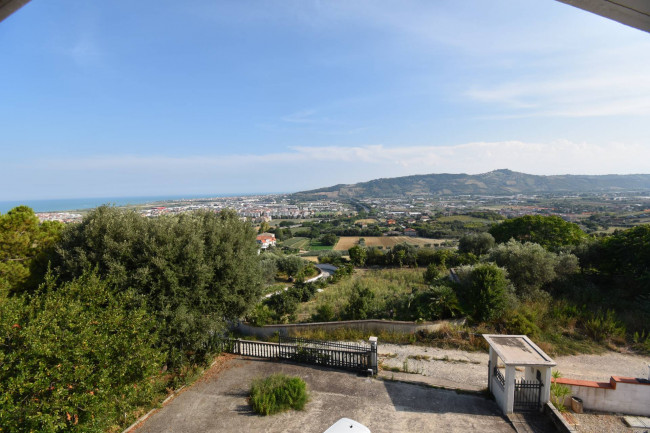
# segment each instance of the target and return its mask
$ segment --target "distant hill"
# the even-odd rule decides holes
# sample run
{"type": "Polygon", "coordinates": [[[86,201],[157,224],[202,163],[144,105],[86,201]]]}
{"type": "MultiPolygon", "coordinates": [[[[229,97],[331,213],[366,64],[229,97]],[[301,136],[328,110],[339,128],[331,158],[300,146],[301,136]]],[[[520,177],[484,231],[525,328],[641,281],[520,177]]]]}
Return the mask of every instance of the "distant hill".
{"type": "Polygon", "coordinates": [[[339,198],[389,197],[427,195],[509,195],[514,194],[607,192],[650,190],[650,174],[616,175],[557,175],[547,176],[531,175],[505,169],[501,169],[478,175],[458,174],[439,174],[417,175],[393,178],[385,178],[349,185],[341,184],[329,187],[295,193],[296,198],[322,197],[339,198]]]}

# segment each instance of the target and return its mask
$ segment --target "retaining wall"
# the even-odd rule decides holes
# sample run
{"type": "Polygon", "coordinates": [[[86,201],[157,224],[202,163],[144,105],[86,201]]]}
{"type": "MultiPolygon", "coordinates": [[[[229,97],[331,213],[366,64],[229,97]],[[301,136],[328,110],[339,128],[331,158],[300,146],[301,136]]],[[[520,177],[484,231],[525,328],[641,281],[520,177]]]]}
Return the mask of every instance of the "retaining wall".
{"type": "Polygon", "coordinates": [[[457,326],[465,323],[465,319],[445,320],[419,323],[404,321],[399,321],[377,320],[372,319],[368,320],[361,320],[330,322],[302,323],[298,324],[270,325],[259,327],[253,326],[245,322],[240,322],[233,327],[233,329],[245,335],[255,336],[259,338],[267,338],[273,336],[276,332],[284,336],[290,336],[305,330],[323,330],[328,331],[343,328],[361,330],[361,331],[378,333],[382,331],[408,334],[412,334],[420,330],[431,331],[435,331],[445,326],[457,326]]]}
{"type": "Polygon", "coordinates": [[[557,383],[567,385],[571,390],[572,396],[582,399],[584,408],[597,411],[621,413],[631,415],[650,416],[650,381],[641,379],[612,376],[609,382],[600,382],[562,378],[554,379],[557,383]]]}

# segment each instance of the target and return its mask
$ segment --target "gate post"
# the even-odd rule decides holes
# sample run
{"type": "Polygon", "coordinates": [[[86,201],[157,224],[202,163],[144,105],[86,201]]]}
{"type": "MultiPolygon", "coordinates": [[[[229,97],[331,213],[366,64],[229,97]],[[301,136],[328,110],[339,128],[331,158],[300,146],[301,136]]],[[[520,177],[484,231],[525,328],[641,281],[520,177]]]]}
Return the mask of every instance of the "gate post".
{"type": "Polygon", "coordinates": [[[370,367],[372,370],[375,376],[378,372],[378,367],[377,344],[377,337],[373,336],[372,336],[368,338],[371,346],[370,359],[370,367]]]}

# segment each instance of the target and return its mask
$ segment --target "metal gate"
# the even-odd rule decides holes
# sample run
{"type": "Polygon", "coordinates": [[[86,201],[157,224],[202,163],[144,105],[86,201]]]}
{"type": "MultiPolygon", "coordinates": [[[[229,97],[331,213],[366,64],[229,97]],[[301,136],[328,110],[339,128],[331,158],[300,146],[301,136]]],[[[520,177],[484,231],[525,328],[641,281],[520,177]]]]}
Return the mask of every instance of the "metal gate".
{"type": "Polygon", "coordinates": [[[522,379],[520,380],[515,380],[514,403],[514,411],[530,411],[539,410],[541,406],[541,398],[543,383],[539,380],[533,380],[527,381],[522,379]]]}

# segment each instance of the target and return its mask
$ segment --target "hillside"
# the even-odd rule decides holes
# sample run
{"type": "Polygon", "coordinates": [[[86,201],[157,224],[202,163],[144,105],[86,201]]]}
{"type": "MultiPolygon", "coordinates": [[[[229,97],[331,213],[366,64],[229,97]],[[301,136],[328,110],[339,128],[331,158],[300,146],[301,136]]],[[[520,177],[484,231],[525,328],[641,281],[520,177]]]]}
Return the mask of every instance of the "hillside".
{"type": "Polygon", "coordinates": [[[422,195],[499,195],[545,193],[573,193],[596,192],[637,191],[650,190],[650,174],[616,175],[560,175],[544,176],[521,173],[505,169],[501,169],[477,175],[459,174],[439,174],[417,175],[393,178],[383,178],[360,183],[347,185],[341,184],[330,187],[296,193],[297,197],[303,198],[314,197],[345,198],[413,196],[422,195]]]}

